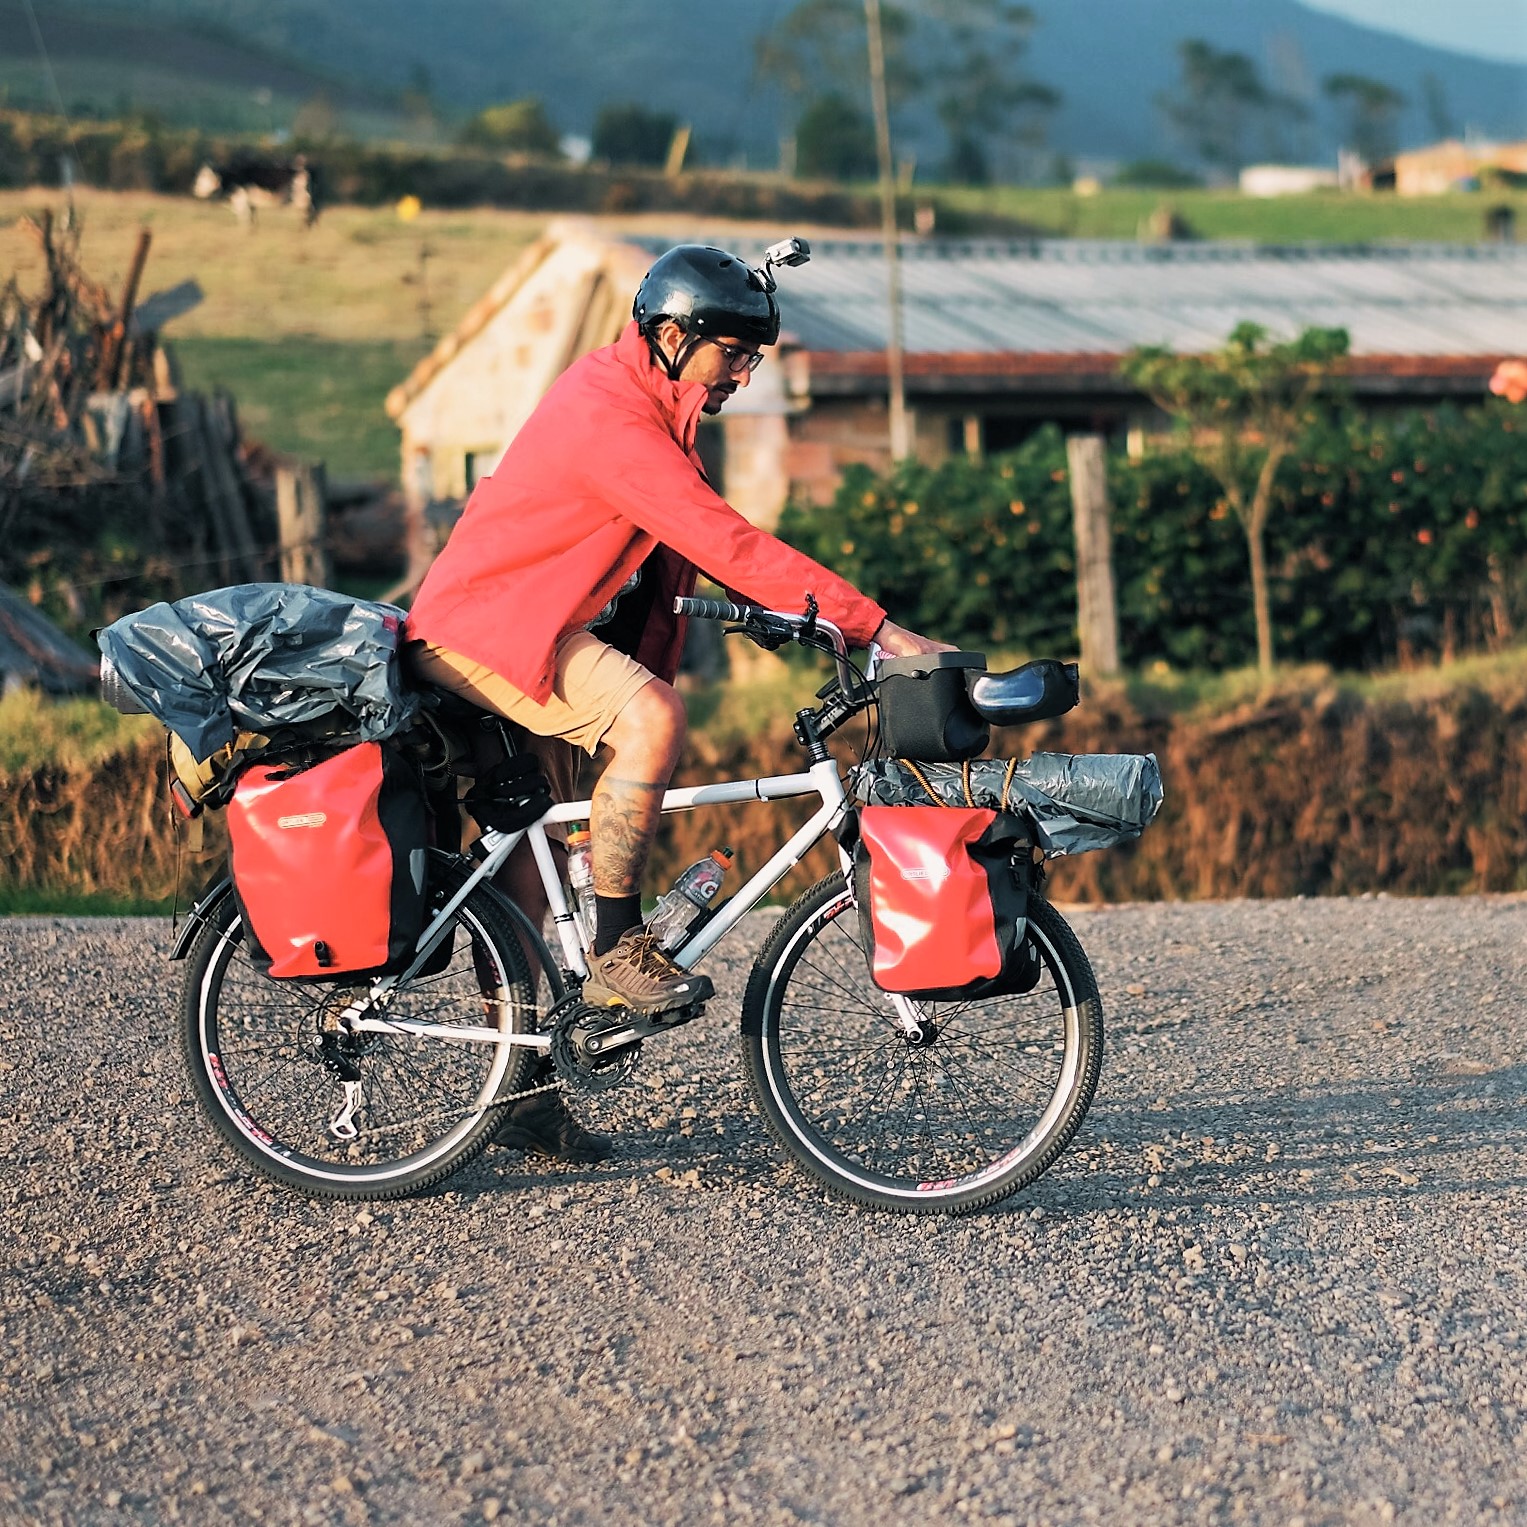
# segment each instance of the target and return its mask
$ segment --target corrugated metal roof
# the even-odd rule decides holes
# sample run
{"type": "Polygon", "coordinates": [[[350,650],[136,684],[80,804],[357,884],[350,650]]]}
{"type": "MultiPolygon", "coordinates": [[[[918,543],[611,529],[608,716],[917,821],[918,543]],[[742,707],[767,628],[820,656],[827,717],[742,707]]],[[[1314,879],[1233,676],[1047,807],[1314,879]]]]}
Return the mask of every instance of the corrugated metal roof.
{"type": "MultiPolygon", "coordinates": [[[[1527,354],[1527,247],[1495,245],[1260,246],[1222,243],[1151,245],[1096,241],[1000,241],[926,240],[903,243],[904,348],[913,353],[1119,354],[1139,344],[1163,344],[1184,352],[1218,347],[1241,320],[1254,320],[1282,339],[1313,325],[1347,328],[1354,356],[1527,354]]],[[[810,265],[781,273],[780,294],[786,330],[812,352],[883,351],[887,332],[885,267],[879,240],[815,242],[810,265]]],[[[646,239],[636,242],[655,251],[667,245],[646,239]]],[[[760,259],[761,248],[738,251],[760,259]]]]}

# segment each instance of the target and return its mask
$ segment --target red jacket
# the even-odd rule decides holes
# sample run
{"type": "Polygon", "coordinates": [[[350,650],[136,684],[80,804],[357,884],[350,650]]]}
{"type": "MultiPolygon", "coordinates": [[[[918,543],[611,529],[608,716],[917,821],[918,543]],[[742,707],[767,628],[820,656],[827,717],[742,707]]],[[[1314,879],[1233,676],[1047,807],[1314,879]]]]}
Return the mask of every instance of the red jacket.
{"type": "Polygon", "coordinates": [[[652,615],[635,656],[658,677],[671,682],[677,671],[686,622],[671,613],[673,596],[693,592],[697,568],[753,604],[793,612],[803,609],[808,591],[851,643],[865,646],[886,615],[883,609],[838,576],[746,521],[706,484],[693,444],[707,389],[699,383],[672,383],[658,367],[633,322],[617,342],[581,358],[558,379],[512,441],[492,476],[482,480],[417,593],[408,621],[408,633],[482,663],[541,703],[551,694],[553,652],[560,636],[591,621],[638,567],[658,584],[652,615]]]}

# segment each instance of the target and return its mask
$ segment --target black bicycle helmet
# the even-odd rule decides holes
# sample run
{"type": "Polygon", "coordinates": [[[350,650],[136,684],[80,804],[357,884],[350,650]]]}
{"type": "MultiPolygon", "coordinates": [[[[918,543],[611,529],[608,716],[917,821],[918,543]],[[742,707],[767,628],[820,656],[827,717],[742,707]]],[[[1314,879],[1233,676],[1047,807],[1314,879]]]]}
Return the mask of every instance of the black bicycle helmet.
{"type": "Polygon", "coordinates": [[[671,377],[675,378],[697,343],[720,334],[759,346],[775,344],[780,331],[780,311],[767,279],[738,256],[712,246],[680,245],[664,253],[645,275],[633,302],[633,318],[671,377]],[[655,328],[664,318],[675,321],[689,338],[671,361],[660,353],[655,340],[655,328]]]}

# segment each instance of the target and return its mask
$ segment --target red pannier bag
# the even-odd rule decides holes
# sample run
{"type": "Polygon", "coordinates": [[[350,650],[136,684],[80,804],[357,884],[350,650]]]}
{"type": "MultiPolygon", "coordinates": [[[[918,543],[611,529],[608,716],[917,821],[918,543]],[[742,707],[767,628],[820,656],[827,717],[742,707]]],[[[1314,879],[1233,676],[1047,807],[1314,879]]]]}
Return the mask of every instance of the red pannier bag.
{"type": "Polygon", "coordinates": [[[227,809],[232,877],[252,963],[274,978],[351,979],[391,973],[406,966],[424,925],[428,821],[422,782],[414,765],[394,749],[368,741],[312,765],[255,765],[243,772],[227,809]]]}
{"type": "Polygon", "coordinates": [[[868,805],[859,809],[859,840],[854,852],[854,884],[861,930],[875,984],[884,991],[929,1000],[970,1000],[1029,991],[1041,973],[1037,951],[1026,935],[1027,898],[1032,874],[1032,838],[1022,817],[989,809],[868,805]]]}

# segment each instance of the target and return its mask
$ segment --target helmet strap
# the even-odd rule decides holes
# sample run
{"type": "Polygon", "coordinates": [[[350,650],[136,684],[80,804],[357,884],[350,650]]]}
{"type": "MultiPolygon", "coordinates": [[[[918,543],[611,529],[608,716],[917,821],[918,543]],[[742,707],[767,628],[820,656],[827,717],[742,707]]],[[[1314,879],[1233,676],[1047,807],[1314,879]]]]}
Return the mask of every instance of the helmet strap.
{"type": "Polygon", "coordinates": [[[666,354],[657,339],[655,331],[659,324],[655,323],[644,334],[654,360],[663,370],[670,381],[677,383],[688,360],[704,340],[704,336],[685,333],[671,360],[666,354]]]}

